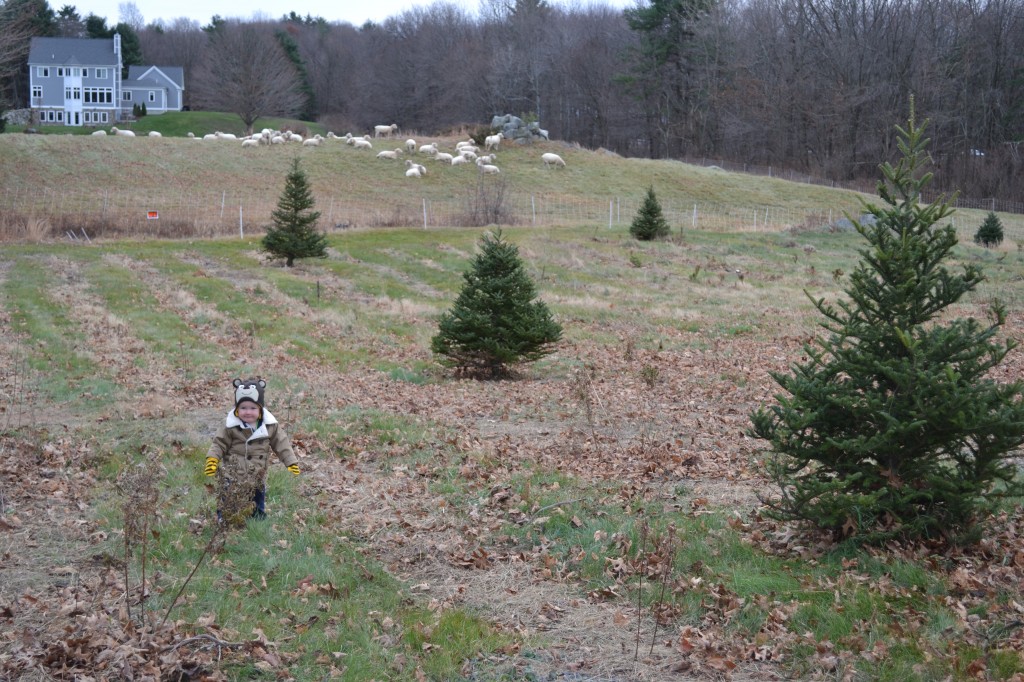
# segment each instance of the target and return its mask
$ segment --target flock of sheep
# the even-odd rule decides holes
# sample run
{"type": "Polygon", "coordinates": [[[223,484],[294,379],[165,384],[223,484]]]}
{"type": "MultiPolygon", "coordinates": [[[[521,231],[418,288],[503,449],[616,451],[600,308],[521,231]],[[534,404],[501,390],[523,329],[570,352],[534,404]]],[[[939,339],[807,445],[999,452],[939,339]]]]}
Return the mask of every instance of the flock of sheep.
{"type": "MultiPolygon", "coordinates": [[[[471,140],[457,142],[452,152],[442,151],[436,142],[418,145],[414,139],[407,139],[402,147],[378,152],[376,158],[383,160],[397,160],[406,155],[424,154],[435,161],[454,166],[474,163],[482,174],[500,174],[495,152],[499,147],[504,136],[501,132],[486,137],[483,151],[471,140]]],[[[241,147],[257,147],[263,145],[277,145],[298,142],[304,146],[317,147],[329,140],[339,140],[359,150],[372,150],[373,146],[370,135],[357,137],[348,133],[342,137],[329,131],[325,137],[318,134],[306,138],[294,132],[264,129],[257,134],[241,137],[228,133],[218,132],[207,134],[200,138],[189,132],[187,137],[204,140],[223,140],[241,142],[241,147]]],[[[410,159],[405,160],[405,177],[418,178],[427,174],[426,167],[410,159]]],[[[567,163],[557,154],[548,152],[540,155],[545,167],[565,167],[567,163]]],[[[389,138],[398,130],[397,124],[374,126],[374,139],[389,138]]],[[[136,137],[134,131],[112,127],[110,133],[117,136],[136,137]]],[[[91,135],[102,136],[107,134],[105,130],[97,130],[91,135]]],[[[161,137],[160,132],[150,131],[148,137],[161,137]]]]}

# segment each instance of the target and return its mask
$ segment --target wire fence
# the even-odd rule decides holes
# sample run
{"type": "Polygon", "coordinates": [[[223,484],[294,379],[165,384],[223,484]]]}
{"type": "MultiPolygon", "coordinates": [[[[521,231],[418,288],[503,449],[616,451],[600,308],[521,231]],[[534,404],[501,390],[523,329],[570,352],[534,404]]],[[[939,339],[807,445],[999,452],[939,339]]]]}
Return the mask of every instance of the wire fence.
{"type": "MultiPolygon", "coordinates": [[[[246,236],[266,230],[278,199],[263,192],[220,191],[140,194],[132,192],[85,192],[80,190],[7,188],[0,192],[0,238],[47,238],[90,239],[98,237],[175,238],[246,236]]],[[[495,224],[546,227],[592,225],[596,229],[629,226],[643,202],[637,197],[582,198],[567,200],[564,195],[512,194],[483,196],[479,192],[463,197],[436,199],[391,196],[386,205],[349,196],[317,196],[317,209],[321,212],[320,227],[328,232],[349,228],[414,227],[424,228],[473,227],[495,224]]],[[[843,211],[857,210],[858,206],[833,206],[811,211],[769,206],[745,206],[700,202],[661,201],[662,213],[673,230],[778,232],[790,230],[851,229],[843,211]]],[[[1024,243],[1024,215],[1006,215],[1002,220],[1006,239],[1024,243]]],[[[962,239],[971,239],[983,217],[957,213],[953,219],[962,239]]]]}

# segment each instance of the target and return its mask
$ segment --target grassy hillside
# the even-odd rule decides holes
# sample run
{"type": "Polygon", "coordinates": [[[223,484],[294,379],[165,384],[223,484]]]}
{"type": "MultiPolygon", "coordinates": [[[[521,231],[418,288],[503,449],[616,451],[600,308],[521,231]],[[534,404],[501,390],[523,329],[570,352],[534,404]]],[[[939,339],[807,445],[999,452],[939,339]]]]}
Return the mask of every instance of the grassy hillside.
{"type": "MultiPolygon", "coordinates": [[[[240,219],[248,233],[267,225],[292,160],[298,157],[310,180],[326,230],[338,225],[365,227],[424,226],[477,226],[487,224],[624,226],[632,220],[648,186],[653,187],[674,230],[778,230],[829,224],[847,212],[860,213],[863,196],[849,191],[700,167],[669,160],[628,159],[600,150],[588,150],[557,141],[522,146],[505,142],[496,154],[500,175],[482,177],[473,165],[454,167],[417,153],[395,161],[375,159],[377,151],[399,148],[406,139],[373,140],[374,150],[357,150],[333,138],[314,148],[294,144],[243,149],[238,142],[212,142],[180,137],[141,138],[0,134],[0,238],[50,237],[84,229],[93,236],[142,236],[187,237],[238,234],[240,219]],[[567,160],[567,168],[546,168],[539,159],[545,151],[555,151],[567,160]],[[425,178],[406,178],[406,158],[426,166],[425,178]],[[146,222],[147,211],[158,211],[160,221],[146,222]]],[[[232,130],[227,115],[186,112],[142,119],[140,126],[172,121],[176,131],[232,130]]],[[[982,211],[960,211],[955,217],[963,238],[969,239],[985,217],[982,211]]],[[[1024,238],[1024,216],[1001,217],[1011,246],[1024,238]]],[[[441,150],[453,151],[455,138],[419,137],[417,143],[436,142],[441,150]]]]}

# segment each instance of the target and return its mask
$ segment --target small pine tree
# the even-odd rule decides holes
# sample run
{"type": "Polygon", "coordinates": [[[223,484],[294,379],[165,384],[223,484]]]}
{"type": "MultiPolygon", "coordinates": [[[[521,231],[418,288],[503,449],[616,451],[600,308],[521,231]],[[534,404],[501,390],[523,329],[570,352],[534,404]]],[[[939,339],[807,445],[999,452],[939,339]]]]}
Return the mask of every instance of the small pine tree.
{"type": "Polygon", "coordinates": [[[990,212],[974,236],[974,242],[986,247],[998,246],[1002,242],[1004,237],[1002,224],[998,217],[994,212],[990,212]]]}
{"type": "Polygon", "coordinates": [[[148,112],[147,110],[147,106],[145,102],[143,102],[140,107],[140,114],[143,118],[144,117],[146,116],[148,112]]]}
{"type": "Polygon", "coordinates": [[[931,204],[918,203],[931,175],[920,171],[926,159],[924,126],[915,126],[912,108],[907,130],[897,127],[902,158],[895,167],[886,162],[877,190],[889,207],[865,206],[876,221],[854,222],[855,228],[869,243],[850,279],[845,298],[833,305],[814,299],[828,335],[804,347],[805,358],[790,375],[772,374],[787,395],[776,395],[777,404],[752,413],[752,435],[768,441],[776,456],[768,460],[768,472],[781,493],[767,503],[775,518],[808,521],[839,536],[874,542],[893,537],[941,537],[955,541],[976,540],[979,523],[1000,497],[1021,493],[1012,454],[1024,441],[1024,383],[996,383],[988,374],[1017,345],[1013,340],[1000,345],[993,337],[1006,320],[1001,305],[993,306],[993,321],[985,327],[973,318],[947,320],[943,312],[984,280],[978,267],[969,264],[957,275],[942,265],[958,241],[953,226],[935,226],[953,211],[943,199],[931,204]]]}
{"type": "Polygon", "coordinates": [[[535,287],[526,272],[517,248],[504,240],[499,229],[494,235],[484,234],[480,252],[463,276],[465,283],[452,308],[441,316],[438,333],[432,338],[431,345],[441,364],[464,371],[495,377],[505,373],[511,364],[534,361],[554,351],[554,346],[561,338],[562,328],[553,318],[544,302],[537,300],[535,287]]]}
{"type": "Polygon", "coordinates": [[[140,115],[140,107],[138,103],[133,103],[132,108],[132,116],[137,119],[140,115]]]}
{"type": "Polygon", "coordinates": [[[321,213],[312,210],[315,204],[306,175],[300,168],[298,159],[294,159],[291,170],[287,176],[284,189],[279,199],[277,207],[272,213],[273,227],[269,228],[262,241],[262,248],[271,254],[272,258],[286,258],[286,266],[291,267],[296,258],[316,257],[321,258],[326,257],[326,237],[314,229],[321,213]]]}
{"type": "Polygon", "coordinates": [[[644,201],[630,227],[630,234],[638,240],[647,241],[667,236],[670,232],[670,228],[662,213],[661,208],[652,186],[648,190],[644,201]]]}

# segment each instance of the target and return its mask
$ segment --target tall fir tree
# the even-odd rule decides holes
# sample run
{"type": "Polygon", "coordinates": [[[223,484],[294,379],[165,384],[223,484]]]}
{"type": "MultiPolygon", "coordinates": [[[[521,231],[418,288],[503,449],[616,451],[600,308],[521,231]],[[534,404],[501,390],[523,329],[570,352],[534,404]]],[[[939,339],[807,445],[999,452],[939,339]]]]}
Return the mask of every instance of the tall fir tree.
{"type": "Polygon", "coordinates": [[[853,536],[870,543],[893,537],[934,538],[960,542],[975,540],[985,515],[1001,496],[1021,493],[1013,453],[1024,441],[1024,385],[1020,382],[998,383],[988,375],[1017,344],[1010,340],[1000,343],[994,337],[1004,323],[1004,311],[998,303],[992,308],[993,320],[984,326],[973,318],[950,318],[947,309],[984,281],[980,269],[969,264],[957,275],[942,265],[958,242],[953,226],[936,226],[953,212],[943,198],[931,204],[921,203],[921,194],[932,175],[923,171],[926,156],[925,124],[916,126],[912,106],[907,129],[897,128],[902,156],[895,167],[885,162],[877,191],[888,207],[866,206],[875,223],[854,222],[856,230],[870,243],[850,278],[845,298],[832,305],[821,299],[813,300],[828,334],[803,348],[807,359],[794,366],[792,375],[772,374],[785,393],[776,396],[777,404],[754,411],[752,434],[767,441],[776,455],[768,460],[768,472],[781,492],[767,504],[777,518],[810,522],[841,537],[853,536]]]}
{"type": "Polygon", "coordinates": [[[1003,227],[997,215],[993,212],[989,212],[985,219],[974,235],[974,241],[979,244],[985,247],[998,246],[1004,239],[1003,227]]]}
{"type": "Polygon", "coordinates": [[[663,215],[660,204],[652,187],[649,187],[643,203],[639,209],[630,226],[630,234],[638,240],[647,241],[665,237],[670,233],[670,228],[663,215]]]}
{"type": "Polygon", "coordinates": [[[432,338],[431,347],[442,364],[467,372],[496,377],[506,373],[512,364],[534,361],[554,351],[554,346],[561,338],[562,328],[553,318],[545,303],[536,299],[536,288],[526,272],[517,247],[504,240],[500,229],[492,235],[484,234],[480,250],[469,270],[462,274],[465,282],[452,308],[441,316],[438,333],[432,338]]]}
{"type": "Polygon", "coordinates": [[[272,213],[273,227],[269,228],[262,241],[263,249],[270,253],[272,257],[285,259],[288,267],[293,266],[295,258],[326,257],[326,237],[315,229],[321,213],[313,210],[315,204],[306,175],[295,158],[276,208],[272,213]]]}

